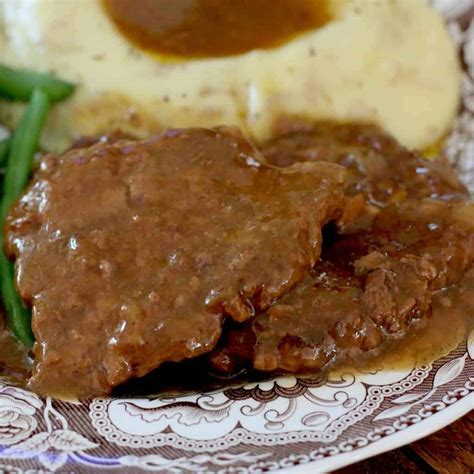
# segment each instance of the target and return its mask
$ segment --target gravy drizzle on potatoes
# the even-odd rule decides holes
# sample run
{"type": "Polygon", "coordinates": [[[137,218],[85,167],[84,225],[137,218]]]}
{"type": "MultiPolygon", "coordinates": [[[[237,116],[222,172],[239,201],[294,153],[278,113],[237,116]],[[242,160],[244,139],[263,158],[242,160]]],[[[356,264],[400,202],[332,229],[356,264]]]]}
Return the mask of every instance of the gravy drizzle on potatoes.
{"type": "MultiPolygon", "coordinates": [[[[179,59],[147,53],[136,48],[118,30],[108,16],[99,0],[57,1],[52,9],[50,0],[32,0],[19,6],[18,2],[0,1],[0,55],[8,65],[52,72],[80,86],[71,100],[57,107],[51,115],[41,143],[47,150],[62,151],[80,135],[94,135],[118,127],[142,137],[166,127],[237,125],[258,142],[270,137],[274,121],[283,115],[294,115],[312,119],[374,122],[396,137],[405,146],[422,149],[437,141],[448,131],[457,111],[459,92],[459,66],[455,50],[440,16],[422,0],[369,1],[365,0],[328,0],[332,20],[275,48],[248,52],[242,55],[207,59],[179,59]]],[[[13,125],[22,108],[8,102],[0,107],[0,120],[13,125]]]]}

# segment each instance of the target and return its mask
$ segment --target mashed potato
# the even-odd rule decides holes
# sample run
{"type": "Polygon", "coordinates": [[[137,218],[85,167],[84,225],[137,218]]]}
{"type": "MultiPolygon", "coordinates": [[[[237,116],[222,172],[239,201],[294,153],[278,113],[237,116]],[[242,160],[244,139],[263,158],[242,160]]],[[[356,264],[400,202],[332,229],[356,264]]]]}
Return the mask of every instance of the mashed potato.
{"type": "MultiPolygon", "coordinates": [[[[288,115],[308,118],[376,122],[409,147],[424,148],[440,139],[448,130],[457,111],[459,91],[459,67],[455,50],[439,15],[422,0],[333,0],[333,6],[337,11],[332,21],[273,49],[255,51],[225,58],[174,60],[143,52],[133,46],[114,26],[98,0],[65,1],[59,0],[0,0],[0,56],[5,64],[55,73],[80,85],[74,97],[53,109],[43,137],[43,147],[59,152],[81,135],[92,135],[117,127],[144,137],[165,127],[208,126],[219,124],[236,124],[257,141],[268,139],[277,118],[288,115]]],[[[0,120],[13,124],[20,110],[19,104],[1,104],[0,120]]]]}

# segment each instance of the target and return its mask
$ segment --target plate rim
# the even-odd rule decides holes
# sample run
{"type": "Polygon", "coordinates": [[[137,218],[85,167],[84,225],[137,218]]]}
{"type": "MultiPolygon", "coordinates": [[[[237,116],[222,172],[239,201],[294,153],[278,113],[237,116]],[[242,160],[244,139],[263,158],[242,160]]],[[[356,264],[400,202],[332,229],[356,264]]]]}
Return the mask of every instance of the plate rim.
{"type": "Polygon", "coordinates": [[[416,425],[410,426],[403,430],[374,442],[367,446],[345,453],[322,460],[311,461],[305,465],[279,469],[274,472],[285,473],[298,474],[319,472],[323,473],[346,467],[367,459],[410,444],[428,436],[442,429],[465,416],[470,412],[474,410],[474,394],[473,392],[452,405],[424,420],[424,422],[416,425]],[[320,469],[315,472],[315,468],[320,469]]]}

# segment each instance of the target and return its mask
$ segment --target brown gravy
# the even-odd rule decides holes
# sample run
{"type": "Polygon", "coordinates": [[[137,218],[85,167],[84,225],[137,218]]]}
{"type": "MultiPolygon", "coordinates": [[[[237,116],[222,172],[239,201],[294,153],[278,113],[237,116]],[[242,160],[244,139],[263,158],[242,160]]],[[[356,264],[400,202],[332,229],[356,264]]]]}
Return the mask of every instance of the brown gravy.
{"type": "Polygon", "coordinates": [[[474,328],[474,269],[467,272],[459,286],[438,291],[433,303],[433,313],[427,327],[416,332],[409,334],[407,338],[399,341],[379,356],[355,365],[363,372],[372,372],[379,370],[396,371],[410,368],[414,365],[428,364],[439,358],[446,356],[460,344],[474,328]]]}
{"type": "MultiPolygon", "coordinates": [[[[415,364],[429,363],[446,355],[460,344],[474,328],[474,269],[467,273],[459,286],[443,290],[438,293],[435,300],[433,315],[427,327],[398,342],[381,355],[355,364],[356,368],[362,372],[372,373],[379,370],[395,371],[409,369],[415,364]]],[[[114,396],[141,396],[157,394],[181,394],[221,389],[245,382],[260,381],[270,377],[266,374],[247,372],[233,378],[220,378],[209,374],[203,360],[196,359],[179,364],[166,364],[161,368],[146,377],[134,380],[118,388],[115,392],[114,396]]],[[[0,332],[0,380],[16,385],[26,387],[31,365],[31,361],[27,352],[7,330],[0,332]]],[[[346,371],[350,366],[337,369],[337,373],[346,371]]]]}
{"type": "Polygon", "coordinates": [[[240,54],[256,49],[272,48],[312,29],[320,27],[330,20],[330,12],[328,0],[199,0],[102,0],[105,10],[120,32],[129,40],[142,49],[165,55],[194,58],[201,57],[217,57],[240,54]]]}
{"type": "MultiPolygon", "coordinates": [[[[394,344],[378,356],[365,360],[361,360],[336,370],[333,372],[344,372],[355,366],[360,372],[371,373],[382,370],[391,371],[400,371],[410,369],[416,364],[420,365],[429,363],[448,354],[460,344],[474,327],[474,268],[465,275],[460,285],[439,291],[435,298],[432,316],[427,327],[411,334],[406,338],[394,344]]],[[[208,372],[204,359],[195,359],[179,364],[167,364],[144,378],[134,380],[120,387],[114,392],[115,396],[128,397],[164,394],[176,395],[224,389],[244,383],[268,380],[270,375],[253,371],[246,371],[233,378],[216,377],[208,372]]]]}
{"type": "Polygon", "coordinates": [[[5,329],[0,331],[0,380],[15,385],[26,387],[31,367],[31,360],[28,353],[28,350],[18,342],[14,336],[7,330],[5,329]]]}

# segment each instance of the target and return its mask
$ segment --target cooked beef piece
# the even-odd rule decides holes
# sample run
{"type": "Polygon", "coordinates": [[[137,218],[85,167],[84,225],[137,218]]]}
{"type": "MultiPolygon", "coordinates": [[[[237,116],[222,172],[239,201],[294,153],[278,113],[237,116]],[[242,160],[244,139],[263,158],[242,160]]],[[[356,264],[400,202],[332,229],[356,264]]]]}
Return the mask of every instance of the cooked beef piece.
{"type": "Polygon", "coordinates": [[[230,373],[249,365],[263,371],[284,370],[294,372],[320,369],[356,358],[370,352],[376,353],[391,341],[405,336],[411,329],[425,325],[431,313],[433,291],[458,282],[466,270],[472,266],[474,255],[474,205],[467,203],[452,203],[428,200],[416,200],[384,208],[376,218],[371,229],[338,236],[323,250],[322,261],[317,264],[310,277],[268,310],[240,328],[230,330],[223,338],[219,347],[210,357],[212,365],[219,371],[230,373]]]}
{"type": "Polygon", "coordinates": [[[272,164],[287,166],[299,162],[316,162],[323,160],[340,164],[348,169],[344,193],[350,196],[360,196],[373,210],[362,218],[359,226],[353,226],[326,240],[322,258],[305,281],[268,311],[242,327],[234,327],[224,335],[218,349],[210,357],[212,365],[221,372],[231,372],[249,364],[261,370],[284,370],[295,371],[319,369],[329,364],[336,364],[350,357],[382,348],[386,342],[406,335],[411,328],[425,324],[430,314],[433,291],[458,281],[465,270],[472,265],[474,214],[471,206],[464,203],[469,195],[449,165],[441,161],[431,161],[405,149],[392,138],[374,126],[319,123],[288,128],[262,150],[266,158],[272,164]]]}
{"type": "Polygon", "coordinates": [[[350,195],[363,193],[368,202],[379,207],[402,201],[407,197],[416,198],[428,197],[446,200],[467,198],[467,191],[447,162],[441,159],[433,160],[426,160],[419,153],[410,151],[401,146],[396,140],[375,126],[369,125],[323,123],[305,125],[298,124],[273,140],[261,150],[269,162],[279,166],[287,166],[296,162],[317,161],[328,161],[343,165],[347,170],[347,180],[346,193],[350,195]]]}
{"type": "Polygon", "coordinates": [[[111,388],[132,377],[144,375],[166,361],[178,361],[205,353],[213,348],[219,337],[224,316],[243,322],[255,313],[263,310],[303,279],[319,257],[322,224],[337,217],[343,204],[341,188],[343,168],[333,164],[311,163],[282,170],[265,166],[259,153],[233,129],[196,130],[172,130],[146,141],[118,141],[70,151],[62,157],[46,156],[25,194],[12,209],[6,223],[7,253],[16,259],[17,286],[22,297],[32,308],[36,363],[30,385],[41,393],[84,396],[111,392],[111,388]]]}

